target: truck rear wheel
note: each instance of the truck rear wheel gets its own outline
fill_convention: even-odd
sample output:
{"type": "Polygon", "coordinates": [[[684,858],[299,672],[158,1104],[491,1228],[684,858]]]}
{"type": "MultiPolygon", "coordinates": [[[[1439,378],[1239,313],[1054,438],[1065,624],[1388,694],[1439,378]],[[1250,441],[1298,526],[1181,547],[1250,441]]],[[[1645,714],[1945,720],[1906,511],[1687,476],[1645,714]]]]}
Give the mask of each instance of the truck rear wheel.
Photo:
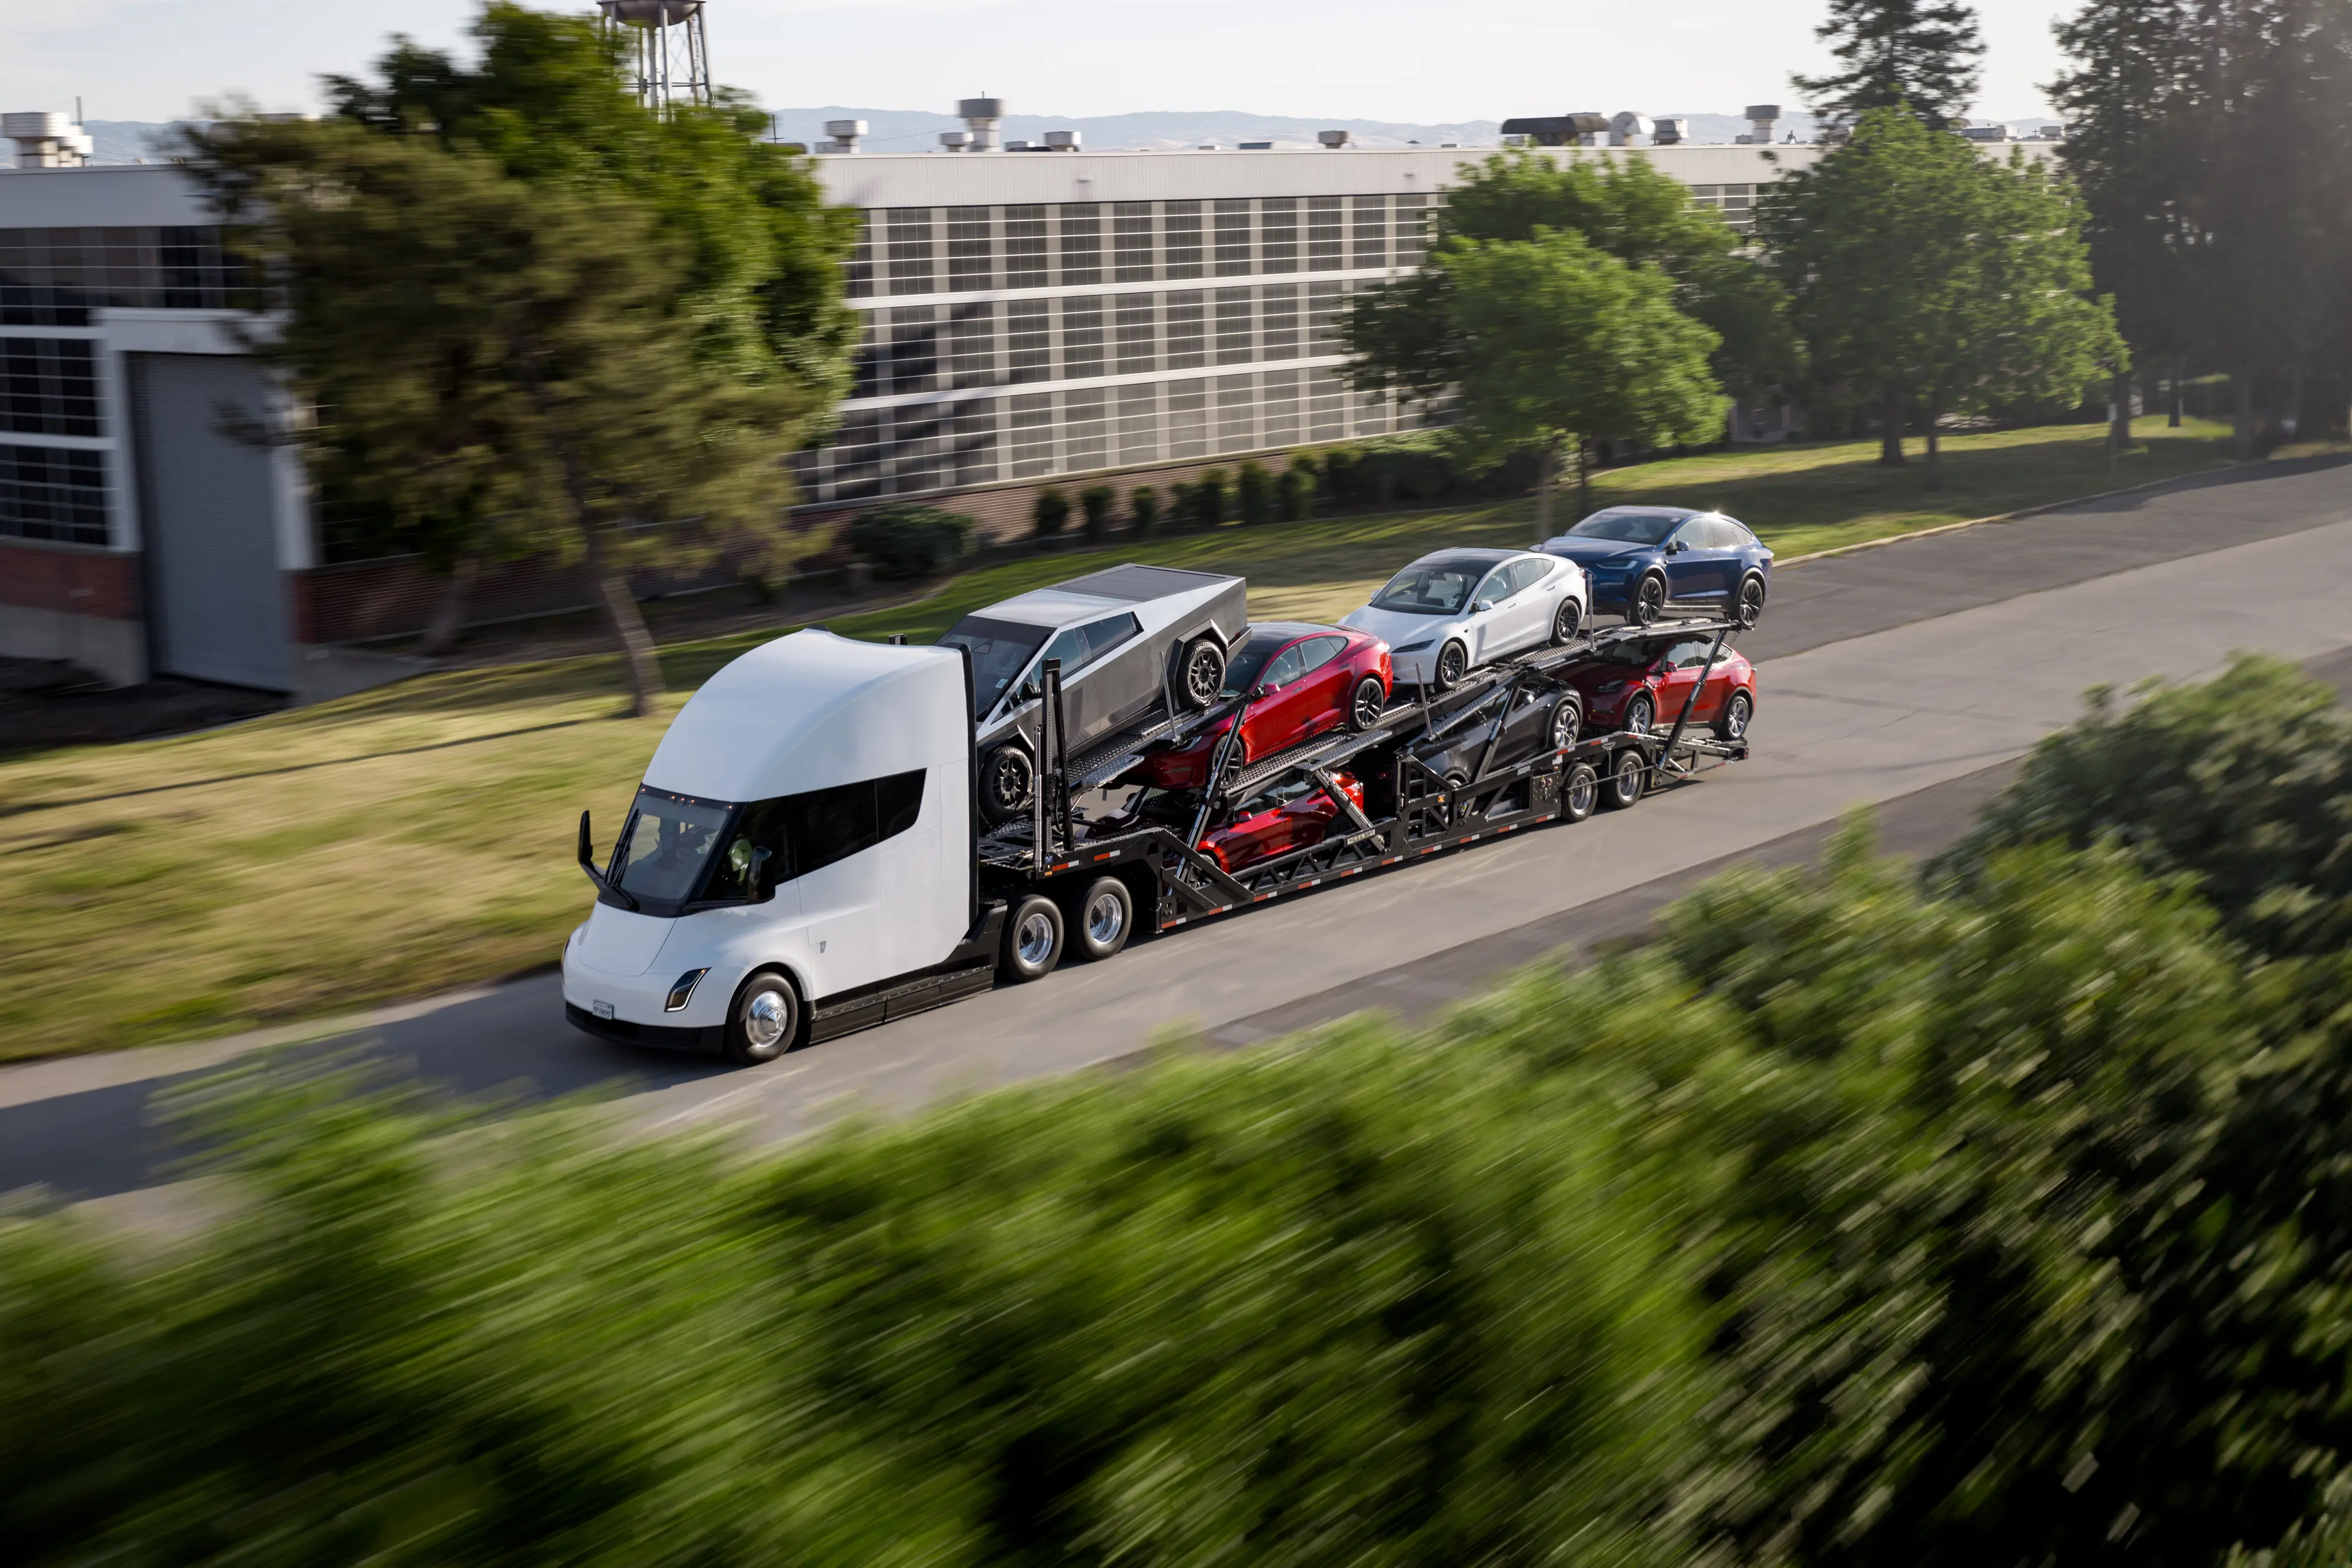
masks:
{"type": "Polygon", "coordinates": [[[1066,929],[1062,910],[1054,899],[1042,894],[1031,894],[1019,900],[1006,922],[999,969],[1003,977],[1011,983],[1024,983],[1044,977],[1057,966],[1065,947],[1066,929]]]}
{"type": "Polygon", "coordinates": [[[791,979],[779,971],[764,970],[751,976],[738,991],[730,1009],[723,1038],[723,1050],[728,1061],[751,1066],[772,1061],[791,1050],[797,1041],[802,1010],[799,998],[791,979]]]}
{"type": "Polygon", "coordinates": [[[1076,953],[1087,959],[1096,962],[1112,957],[1125,946],[1132,932],[1134,917],[1132,893],[1119,877],[1107,875],[1096,880],[1076,903],[1069,919],[1076,953]]]}
{"type": "Polygon", "coordinates": [[[1223,690],[1226,664],[1223,651],[1213,638],[1200,637],[1184,646],[1179,664],[1178,697],[1191,712],[1204,711],[1216,702],[1223,690]]]}
{"type": "Polygon", "coordinates": [[[1644,792],[1647,782],[1648,765],[1640,748],[1629,747],[1620,751],[1615,758],[1608,781],[1602,792],[1603,803],[1612,809],[1626,809],[1636,803],[1644,792]]]}

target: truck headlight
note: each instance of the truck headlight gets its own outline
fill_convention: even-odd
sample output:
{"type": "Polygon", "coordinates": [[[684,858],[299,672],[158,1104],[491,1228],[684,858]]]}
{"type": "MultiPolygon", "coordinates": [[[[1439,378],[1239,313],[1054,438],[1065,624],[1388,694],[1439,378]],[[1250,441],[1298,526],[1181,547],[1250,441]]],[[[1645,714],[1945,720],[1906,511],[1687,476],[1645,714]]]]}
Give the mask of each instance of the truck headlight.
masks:
{"type": "Polygon", "coordinates": [[[692,969],[681,975],[670,989],[666,999],[665,1012],[682,1011],[688,1004],[700,981],[709,972],[708,967],[692,969]]]}

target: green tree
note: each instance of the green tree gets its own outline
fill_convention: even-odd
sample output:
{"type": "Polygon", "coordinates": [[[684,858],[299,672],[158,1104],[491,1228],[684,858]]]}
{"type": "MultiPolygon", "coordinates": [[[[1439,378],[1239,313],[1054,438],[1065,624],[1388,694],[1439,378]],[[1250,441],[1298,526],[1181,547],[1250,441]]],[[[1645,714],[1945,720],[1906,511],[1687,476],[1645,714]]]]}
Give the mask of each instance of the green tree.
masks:
{"type": "Polygon", "coordinates": [[[1865,390],[1880,408],[1883,463],[1900,465],[1906,411],[1916,409],[1928,431],[1929,487],[1940,486],[1939,417],[2010,401],[2077,394],[2125,353],[2106,302],[2093,299],[2079,206],[2070,191],[2017,155],[2006,165],[1990,163],[1963,140],[1928,128],[1898,109],[1865,113],[1851,140],[1806,171],[1788,175],[1763,208],[1760,225],[1794,301],[1793,316],[1809,341],[1816,379],[1865,390]]]}
{"type": "Polygon", "coordinates": [[[1838,68],[1822,77],[1792,77],[1792,84],[1808,98],[1817,116],[1834,124],[1852,124],[1872,110],[1905,108],[1939,130],[1969,104],[1978,86],[1983,47],[1973,8],[1960,0],[1830,0],[1829,16],[1816,30],[1817,38],[1832,44],[1838,68]]]}
{"type": "Polygon", "coordinates": [[[1591,442],[1604,437],[1670,444],[1711,439],[1719,432],[1726,407],[1707,361],[1717,341],[1715,333],[1675,308],[1673,281],[1654,266],[1633,266],[1590,246],[1576,234],[1542,232],[1530,241],[1448,242],[1435,254],[1432,268],[1445,277],[1449,326],[1459,345],[1454,386],[1462,422],[1450,434],[1472,467],[1491,466],[1522,447],[1540,453],[1538,527],[1549,529],[1559,457],[1572,449],[1582,475],[1591,442]]]}
{"type": "MultiPolygon", "coordinates": [[[[1712,361],[1716,377],[1739,399],[1760,399],[1794,382],[1803,372],[1802,347],[1789,324],[1782,288],[1717,213],[1692,204],[1688,186],[1638,156],[1588,162],[1520,149],[1465,166],[1439,216],[1433,246],[1457,242],[1530,241],[1541,231],[1575,233],[1595,249],[1636,266],[1653,265],[1673,280],[1676,307],[1717,333],[1712,361]]],[[[1436,402],[1459,379],[1463,346],[1447,303],[1454,280],[1433,265],[1390,284],[1358,291],[1342,320],[1342,340],[1367,371],[1381,372],[1359,384],[1394,388],[1424,403],[1436,402]]]]}
{"type": "Polygon", "coordinates": [[[815,411],[808,384],[797,378],[714,375],[703,369],[703,324],[676,309],[676,277],[688,252],[647,207],[603,187],[527,184],[479,155],[340,124],[243,120],[200,133],[205,170],[243,248],[260,262],[284,310],[277,330],[255,336],[257,349],[321,414],[300,436],[326,470],[422,518],[464,518],[482,546],[584,560],[625,661],[635,712],[645,712],[662,682],[653,645],[627,584],[633,562],[680,565],[772,538],[789,489],[781,463],[815,411]]]}

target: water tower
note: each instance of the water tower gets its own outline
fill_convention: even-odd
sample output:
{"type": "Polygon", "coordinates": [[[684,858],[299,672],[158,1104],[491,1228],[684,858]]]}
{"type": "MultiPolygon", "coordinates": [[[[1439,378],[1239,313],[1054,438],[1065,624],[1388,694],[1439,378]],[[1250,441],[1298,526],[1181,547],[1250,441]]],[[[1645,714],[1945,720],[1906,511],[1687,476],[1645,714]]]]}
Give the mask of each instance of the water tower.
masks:
{"type": "Polygon", "coordinates": [[[677,102],[706,106],[713,102],[703,0],[598,0],[607,31],[619,31],[627,38],[633,57],[634,86],[644,107],[666,116],[677,102]]]}

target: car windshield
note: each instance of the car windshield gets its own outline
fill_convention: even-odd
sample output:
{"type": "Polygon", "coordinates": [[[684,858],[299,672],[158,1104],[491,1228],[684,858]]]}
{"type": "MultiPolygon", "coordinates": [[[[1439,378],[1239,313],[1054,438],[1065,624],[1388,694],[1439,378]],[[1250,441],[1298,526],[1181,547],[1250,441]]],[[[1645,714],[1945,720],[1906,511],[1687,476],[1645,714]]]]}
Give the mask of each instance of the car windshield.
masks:
{"type": "Polygon", "coordinates": [[[1643,544],[1657,544],[1663,542],[1684,519],[1683,514],[1643,511],[1622,511],[1612,509],[1587,517],[1569,530],[1569,537],[1643,544]]]}
{"type": "Polygon", "coordinates": [[[985,716],[1026,667],[1053,629],[968,615],[940,639],[940,645],[970,649],[972,669],[975,720],[985,716]]]}
{"type": "Polygon", "coordinates": [[[642,901],[676,904],[689,898],[701,880],[713,846],[718,842],[733,808],[642,787],[612,861],[611,880],[624,892],[642,901]]]}
{"type": "Polygon", "coordinates": [[[1228,659],[1221,697],[1226,699],[1237,697],[1253,689],[1270,659],[1298,634],[1294,629],[1277,632],[1254,631],[1228,659]]]}
{"type": "Polygon", "coordinates": [[[1472,558],[1441,558],[1414,563],[1397,575],[1370,601],[1370,609],[1433,615],[1458,613],[1469,601],[1469,596],[1495,563],[1489,559],[1472,558]]]}

